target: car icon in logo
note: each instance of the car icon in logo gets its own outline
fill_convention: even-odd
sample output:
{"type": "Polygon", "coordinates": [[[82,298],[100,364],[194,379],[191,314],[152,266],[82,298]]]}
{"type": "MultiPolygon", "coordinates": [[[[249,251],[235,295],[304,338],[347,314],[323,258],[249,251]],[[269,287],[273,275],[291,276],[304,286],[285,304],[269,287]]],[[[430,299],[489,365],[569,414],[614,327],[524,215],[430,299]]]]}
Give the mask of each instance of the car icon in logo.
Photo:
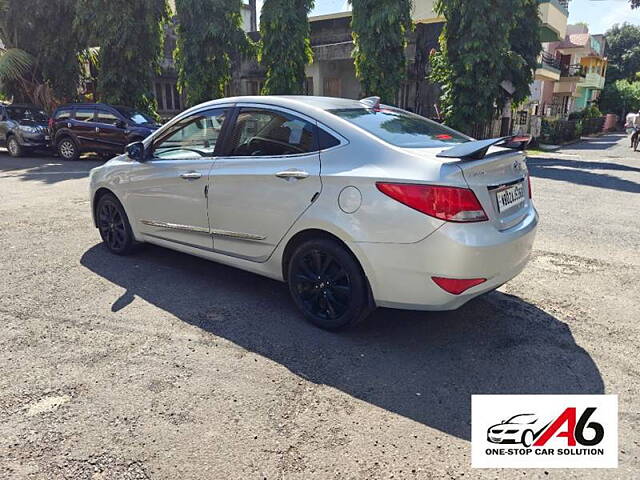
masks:
{"type": "Polygon", "coordinates": [[[528,448],[540,434],[550,423],[542,424],[537,415],[525,413],[527,414],[519,414],[490,427],[487,432],[487,440],[492,443],[505,444],[521,444],[528,448]]]}

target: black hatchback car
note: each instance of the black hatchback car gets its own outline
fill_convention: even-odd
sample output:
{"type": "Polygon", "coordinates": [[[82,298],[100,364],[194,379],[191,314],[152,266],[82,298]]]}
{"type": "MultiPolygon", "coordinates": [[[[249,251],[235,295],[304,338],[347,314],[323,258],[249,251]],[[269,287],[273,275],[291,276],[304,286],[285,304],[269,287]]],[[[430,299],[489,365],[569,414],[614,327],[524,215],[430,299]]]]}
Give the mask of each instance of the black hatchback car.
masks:
{"type": "Polygon", "coordinates": [[[6,147],[10,155],[14,157],[19,157],[29,150],[42,149],[47,148],[49,142],[48,121],[48,117],[44,111],[37,107],[32,105],[10,104],[11,105],[0,104],[0,144],[6,147]]]}
{"type": "Polygon", "coordinates": [[[57,108],[51,118],[49,124],[51,135],[51,144],[58,152],[61,158],[68,160],[77,160],[81,153],[90,152],[106,155],[122,154],[127,144],[144,139],[159,127],[152,118],[132,108],[121,106],[115,106],[99,103],[80,103],[65,105],[57,108]]]}

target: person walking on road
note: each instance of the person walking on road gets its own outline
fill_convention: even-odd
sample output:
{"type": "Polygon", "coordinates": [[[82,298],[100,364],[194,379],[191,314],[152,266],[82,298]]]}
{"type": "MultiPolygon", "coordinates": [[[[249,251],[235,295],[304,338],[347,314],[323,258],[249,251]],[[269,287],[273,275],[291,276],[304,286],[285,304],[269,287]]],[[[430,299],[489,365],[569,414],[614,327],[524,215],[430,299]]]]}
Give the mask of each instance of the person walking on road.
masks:
{"type": "Polygon", "coordinates": [[[636,113],[631,112],[627,115],[626,119],[625,128],[633,130],[630,138],[631,142],[630,149],[636,147],[636,143],[638,135],[640,131],[640,111],[636,113]]]}

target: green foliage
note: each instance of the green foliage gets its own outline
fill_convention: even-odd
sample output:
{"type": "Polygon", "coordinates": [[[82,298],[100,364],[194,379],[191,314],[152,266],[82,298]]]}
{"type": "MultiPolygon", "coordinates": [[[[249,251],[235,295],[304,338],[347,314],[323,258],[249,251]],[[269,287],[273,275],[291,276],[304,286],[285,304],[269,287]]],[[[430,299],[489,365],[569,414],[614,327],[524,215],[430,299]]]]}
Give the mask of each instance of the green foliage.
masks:
{"type": "Polygon", "coordinates": [[[156,104],[152,89],[153,76],[158,73],[162,51],[164,28],[170,13],[166,0],[78,0],[78,14],[75,20],[79,30],[87,34],[86,40],[89,45],[99,48],[98,96],[101,101],[135,107],[155,116],[156,104]]]}
{"type": "Polygon", "coordinates": [[[179,87],[186,91],[188,105],[194,105],[212,99],[223,97],[227,86],[231,78],[231,59],[233,54],[239,50],[246,54],[251,53],[250,43],[242,27],[241,8],[242,0],[176,0],[175,4],[179,20],[177,48],[174,54],[179,74],[179,87]]]}
{"type": "Polygon", "coordinates": [[[600,100],[600,105],[606,112],[615,113],[622,116],[630,111],[640,111],[640,81],[617,80],[612,84],[607,84],[600,100]]]}
{"type": "Polygon", "coordinates": [[[411,17],[411,0],[350,0],[352,7],[352,27],[355,46],[353,54],[355,62],[356,75],[360,82],[365,96],[379,96],[384,103],[395,103],[396,95],[406,75],[406,60],[404,51],[406,46],[406,35],[413,27],[411,17]]]}
{"type": "MultiPolygon", "coordinates": [[[[506,64],[505,79],[510,80],[515,88],[515,93],[510,97],[515,106],[523,103],[530,95],[530,86],[534,79],[534,72],[537,67],[538,60],[542,47],[540,40],[541,22],[539,16],[539,5],[537,0],[520,0],[519,9],[517,3],[513,9],[514,25],[509,34],[510,50],[506,52],[505,57],[506,64]]],[[[508,99],[505,90],[500,90],[504,97],[497,102],[502,106],[508,99]]]]}
{"type": "Polygon", "coordinates": [[[312,52],[309,36],[308,12],[314,7],[314,0],[265,0],[261,11],[260,24],[261,42],[259,56],[260,62],[266,70],[266,79],[263,87],[262,94],[267,95],[290,94],[302,94],[305,77],[305,66],[312,61],[312,52]]]}
{"type": "Polygon", "coordinates": [[[570,113],[568,117],[569,120],[577,120],[597,118],[601,118],[602,114],[596,105],[590,105],[580,111],[570,113]]]}
{"type": "Polygon", "coordinates": [[[529,96],[529,86],[533,79],[533,72],[537,65],[537,56],[541,50],[538,6],[536,0],[475,0],[471,2],[464,0],[437,0],[435,6],[437,13],[445,17],[447,22],[440,39],[440,51],[431,56],[432,72],[429,79],[442,85],[441,110],[448,124],[467,132],[473,132],[494,117],[510,98],[516,105],[529,96]],[[513,86],[514,91],[511,96],[501,85],[504,81],[513,86]]]}
{"type": "Polygon", "coordinates": [[[73,26],[76,9],[76,1],[66,0],[0,0],[0,35],[7,49],[11,51],[2,63],[6,80],[7,73],[12,79],[4,82],[10,93],[18,99],[41,103],[44,99],[38,92],[47,92],[47,96],[53,96],[59,101],[66,101],[76,98],[80,72],[80,66],[77,55],[83,47],[73,26]]]}
{"type": "Polygon", "coordinates": [[[24,75],[29,73],[34,63],[34,58],[27,52],[18,48],[12,48],[8,49],[2,49],[0,52],[0,81],[9,82],[17,81],[24,75]]]}
{"type": "Polygon", "coordinates": [[[618,80],[623,79],[632,80],[636,79],[636,75],[640,70],[640,27],[635,25],[625,23],[621,25],[616,24],[605,33],[607,44],[607,55],[609,63],[606,81],[611,84],[618,80]]]}

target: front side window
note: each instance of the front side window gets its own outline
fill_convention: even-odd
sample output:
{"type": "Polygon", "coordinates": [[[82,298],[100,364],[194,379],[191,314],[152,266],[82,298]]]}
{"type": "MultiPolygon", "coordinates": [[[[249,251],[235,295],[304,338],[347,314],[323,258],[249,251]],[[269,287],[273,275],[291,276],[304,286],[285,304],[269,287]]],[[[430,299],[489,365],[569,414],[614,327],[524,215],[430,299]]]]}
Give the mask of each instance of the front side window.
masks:
{"type": "Polygon", "coordinates": [[[154,144],[153,151],[154,158],[165,160],[176,160],[195,159],[213,156],[218,139],[227,113],[226,109],[216,109],[186,117],[170,127],[154,144]]]}
{"type": "Polygon", "coordinates": [[[440,147],[467,142],[469,138],[459,132],[415,114],[389,107],[383,107],[379,109],[363,108],[354,108],[331,110],[330,112],[340,117],[383,140],[393,145],[408,148],[417,148],[440,147]]]}
{"type": "Polygon", "coordinates": [[[95,111],[93,108],[79,108],[75,110],[75,119],[79,121],[87,122],[91,122],[93,120],[95,111]]]}
{"type": "Polygon", "coordinates": [[[136,125],[156,124],[152,118],[145,114],[141,112],[134,109],[123,107],[115,107],[128,121],[136,125]]]}
{"type": "Polygon", "coordinates": [[[307,153],[318,150],[315,132],[315,126],[306,121],[285,113],[258,109],[243,108],[238,115],[232,134],[230,156],[277,156],[307,153]]]}

